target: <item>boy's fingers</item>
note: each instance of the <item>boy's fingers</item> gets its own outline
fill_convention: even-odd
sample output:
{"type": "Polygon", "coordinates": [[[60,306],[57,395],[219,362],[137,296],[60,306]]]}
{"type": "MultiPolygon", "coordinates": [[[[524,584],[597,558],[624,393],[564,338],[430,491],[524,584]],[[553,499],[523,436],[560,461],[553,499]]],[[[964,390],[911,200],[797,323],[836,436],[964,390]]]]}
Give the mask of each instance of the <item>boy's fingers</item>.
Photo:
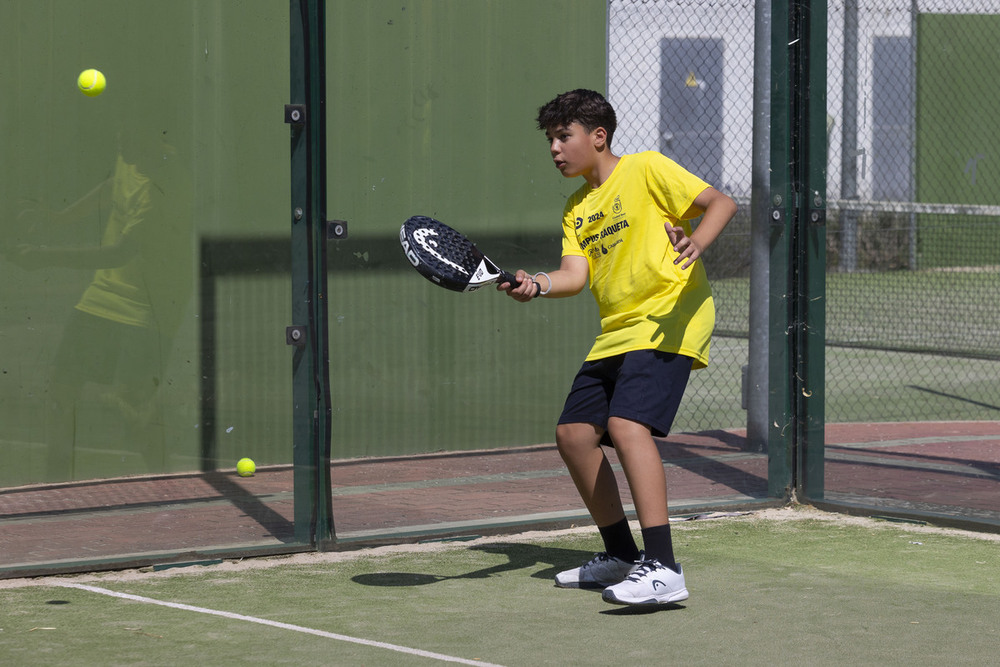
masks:
{"type": "Polygon", "coordinates": [[[696,262],[701,253],[697,245],[689,240],[682,252],[678,250],[680,253],[674,263],[679,265],[682,261],[687,260],[681,268],[686,269],[696,262]]]}
{"type": "Polygon", "coordinates": [[[690,253],[694,247],[694,246],[689,237],[684,236],[672,244],[675,252],[678,252],[683,257],[690,253]]]}
{"type": "Polygon", "coordinates": [[[530,301],[534,295],[535,287],[530,275],[526,272],[519,269],[515,275],[516,282],[512,283],[506,282],[497,284],[497,290],[506,292],[516,300],[523,302],[530,301]]]}

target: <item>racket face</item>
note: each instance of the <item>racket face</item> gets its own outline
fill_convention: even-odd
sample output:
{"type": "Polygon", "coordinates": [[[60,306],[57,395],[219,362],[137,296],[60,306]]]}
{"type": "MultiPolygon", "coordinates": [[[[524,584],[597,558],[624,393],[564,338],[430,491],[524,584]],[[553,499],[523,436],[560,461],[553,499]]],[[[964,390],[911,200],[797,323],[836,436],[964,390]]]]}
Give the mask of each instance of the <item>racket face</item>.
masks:
{"type": "Polygon", "coordinates": [[[424,216],[414,216],[405,221],[400,230],[400,241],[407,258],[417,271],[433,283],[454,291],[467,292],[495,282],[501,273],[469,239],[454,229],[432,218],[424,216]]]}

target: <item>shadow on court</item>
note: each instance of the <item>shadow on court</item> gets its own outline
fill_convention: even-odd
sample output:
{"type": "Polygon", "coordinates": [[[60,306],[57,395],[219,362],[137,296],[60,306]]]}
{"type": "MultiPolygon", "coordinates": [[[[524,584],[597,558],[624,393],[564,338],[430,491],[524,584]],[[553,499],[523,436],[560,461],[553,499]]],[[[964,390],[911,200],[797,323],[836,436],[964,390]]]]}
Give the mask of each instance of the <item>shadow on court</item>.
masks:
{"type": "Polygon", "coordinates": [[[579,565],[593,557],[592,552],[578,550],[518,543],[496,543],[473,546],[470,550],[507,557],[507,562],[457,575],[441,575],[430,573],[384,572],[360,574],[351,578],[353,582],[366,586],[392,587],[405,586],[422,586],[448,580],[475,579],[483,579],[515,571],[539,567],[544,568],[533,572],[530,577],[546,580],[552,580],[558,572],[579,565]]]}

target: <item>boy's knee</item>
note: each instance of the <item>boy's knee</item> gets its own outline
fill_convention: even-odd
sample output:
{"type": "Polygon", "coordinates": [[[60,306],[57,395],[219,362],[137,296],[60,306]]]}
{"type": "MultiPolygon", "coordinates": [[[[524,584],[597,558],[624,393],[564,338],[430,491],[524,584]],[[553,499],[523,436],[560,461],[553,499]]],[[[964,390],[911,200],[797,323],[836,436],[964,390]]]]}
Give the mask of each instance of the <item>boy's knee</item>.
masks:
{"type": "Polygon", "coordinates": [[[633,420],[619,417],[610,417],[608,425],[608,431],[613,440],[647,436],[651,435],[651,430],[649,426],[633,420]]]}
{"type": "Polygon", "coordinates": [[[556,443],[559,450],[563,455],[584,450],[589,450],[599,446],[603,430],[593,424],[577,423],[558,424],[556,430],[556,443]]]}
{"type": "Polygon", "coordinates": [[[573,439],[573,429],[568,424],[558,424],[556,428],[556,441],[557,447],[561,450],[570,444],[573,439]]]}

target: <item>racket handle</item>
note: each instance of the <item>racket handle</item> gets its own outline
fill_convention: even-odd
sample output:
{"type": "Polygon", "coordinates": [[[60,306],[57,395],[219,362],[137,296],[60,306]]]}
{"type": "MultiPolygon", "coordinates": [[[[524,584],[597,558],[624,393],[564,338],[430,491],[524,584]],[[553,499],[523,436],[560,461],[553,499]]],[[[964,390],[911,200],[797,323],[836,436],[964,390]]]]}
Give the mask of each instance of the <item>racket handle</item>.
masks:
{"type": "MultiPolygon", "coordinates": [[[[509,283],[513,286],[521,285],[514,275],[502,270],[501,271],[501,275],[499,282],[503,283],[505,282],[509,283]]],[[[538,283],[533,281],[535,285],[536,289],[533,297],[538,297],[541,291],[541,285],[538,283]]]]}

